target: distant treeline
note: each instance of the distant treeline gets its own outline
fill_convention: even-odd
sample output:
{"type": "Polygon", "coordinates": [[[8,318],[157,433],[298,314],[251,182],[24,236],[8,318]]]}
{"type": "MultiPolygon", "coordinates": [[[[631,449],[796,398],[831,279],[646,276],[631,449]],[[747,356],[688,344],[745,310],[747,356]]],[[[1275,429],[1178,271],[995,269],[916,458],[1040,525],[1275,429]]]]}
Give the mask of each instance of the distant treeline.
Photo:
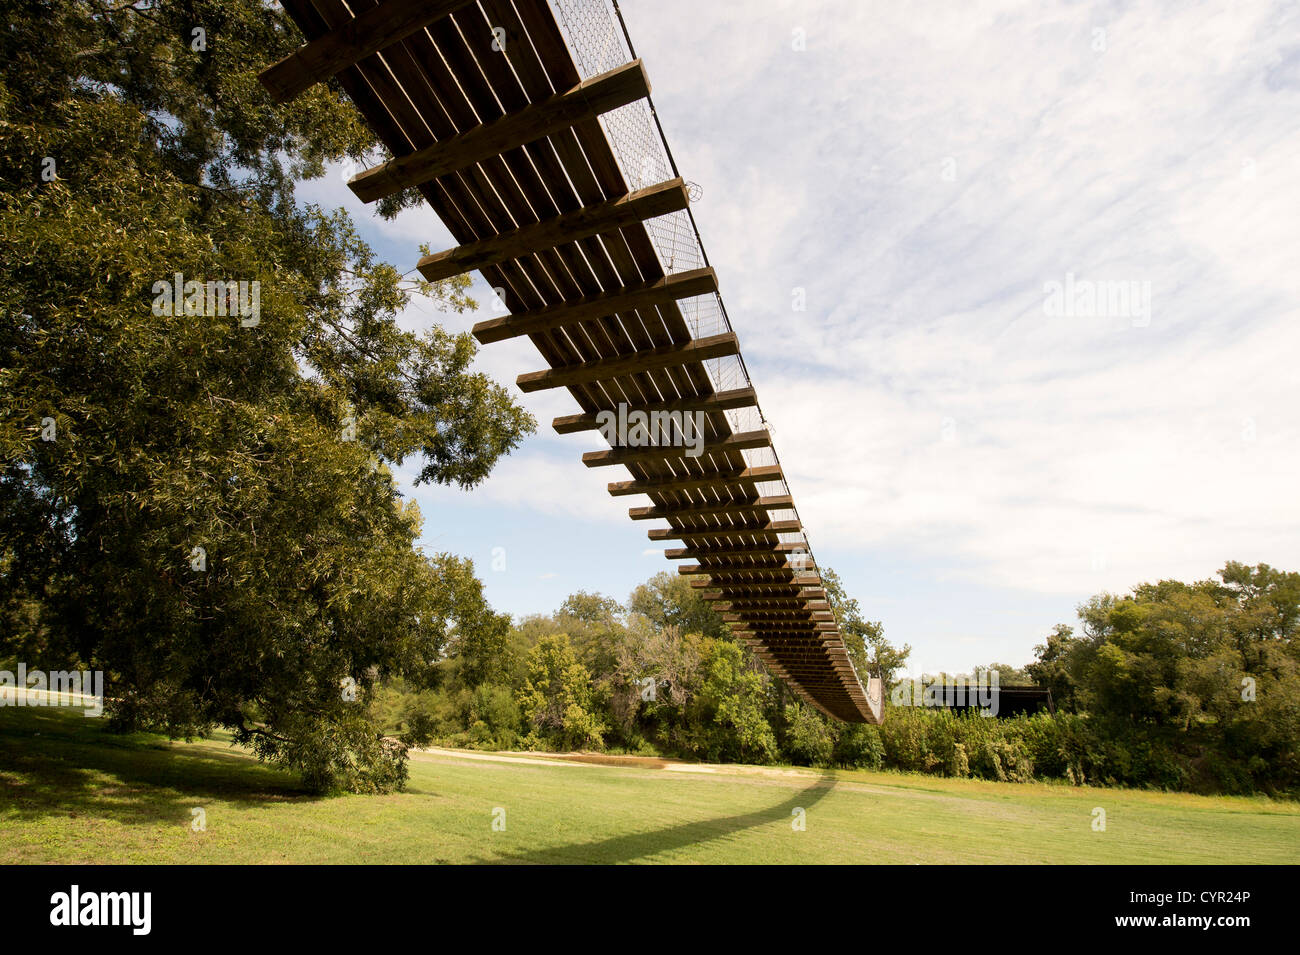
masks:
{"type": "MultiPolygon", "coordinates": [[[[997,719],[925,708],[889,706],[882,726],[845,724],[827,719],[764,671],[684,578],[661,573],[634,591],[625,605],[599,595],[576,593],[552,616],[535,616],[451,647],[436,687],[417,690],[396,680],[376,694],[380,721],[409,742],[497,749],[584,749],[725,761],[899,770],[1017,782],[1039,779],[1209,792],[1295,794],[1300,788],[1300,663],[1295,636],[1300,604],[1300,575],[1229,562],[1217,579],[1189,585],[1170,580],[1138,587],[1125,597],[1100,594],[1080,607],[1081,633],[1059,624],[1023,670],[993,663],[1003,684],[1030,683],[1051,688],[1058,712],[997,719]]],[[[878,623],[865,622],[832,571],[827,586],[860,672],[881,672],[892,686],[910,651],[888,645],[878,623]]]]}

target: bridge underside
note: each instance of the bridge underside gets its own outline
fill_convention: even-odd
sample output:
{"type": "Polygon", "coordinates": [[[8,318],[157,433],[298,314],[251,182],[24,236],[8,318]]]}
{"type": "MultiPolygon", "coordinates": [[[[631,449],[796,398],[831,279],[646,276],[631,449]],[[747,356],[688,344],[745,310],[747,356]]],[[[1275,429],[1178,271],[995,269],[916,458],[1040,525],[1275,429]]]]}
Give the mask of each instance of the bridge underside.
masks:
{"type": "Polygon", "coordinates": [[[817,709],[840,720],[880,722],[880,683],[861,683],[836,622],[689,210],[689,185],[678,178],[665,144],[653,130],[647,78],[601,0],[557,0],[555,10],[543,0],[385,0],[284,0],[309,43],[263,73],[262,82],[283,102],[334,76],[395,159],[357,175],[349,185],[366,202],[416,187],[461,245],[420,260],[419,269],[432,280],[476,269],[496,291],[509,314],[477,324],[474,335],[484,344],[527,335],[549,367],[519,376],[523,391],[566,387],[581,410],[553,422],[559,433],[591,431],[610,439],[611,448],[583,455],[587,467],[624,466],[631,478],[608,484],[611,495],[647,495],[651,505],[630,508],[632,519],[664,521],[648,537],[682,544],[666,551],[730,625],[774,673],[817,709]]]}

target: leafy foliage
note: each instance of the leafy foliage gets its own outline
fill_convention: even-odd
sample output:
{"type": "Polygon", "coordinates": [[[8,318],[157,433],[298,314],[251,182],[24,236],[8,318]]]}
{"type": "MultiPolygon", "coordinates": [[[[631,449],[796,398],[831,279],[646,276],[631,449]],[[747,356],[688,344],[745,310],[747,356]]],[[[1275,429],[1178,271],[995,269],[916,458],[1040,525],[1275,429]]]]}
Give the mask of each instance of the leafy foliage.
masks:
{"type": "Polygon", "coordinates": [[[1036,651],[1038,660],[1027,668],[1039,684],[1051,687],[1060,706],[1086,715],[1094,741],[1093,774],[1103,779],[1176,788],[1294,791],[1300,784],[1300,643],[1300,574],[1229,561],[1217,579],[1188,584],[1173,580],[1141,585],[1124,597],[1100,593],[1079,608],[1083,634],[1059,626],[1036,651]]]}
{"type": "Polygon", "coordinates": [[[602,748],[604,726],[593,711],[589,671],[578,661],[566,633],[543,638],[529,653],[525,682],[518,695],[520,709],[524,719],[538,736],[556,742],[569,749],[602,748]]]}
{"type": "Polygon", "coordinates": [[[864,681],[870,676],[881,678],[884,685],[888,685],[905,665],[911,649],[907,644],[897,649],[886,640],[880,621],[867,621],[863,617],[857,600],[849,597],[839,576],[832,568],[825,568],[820,574],[831,608],[834,612],[854,666],[860,677],[864,681]]]}
{"type": "Polygon", "coordinates": [[[184,3],[34,3],[12,8],[0,45],[0,395],[0,612],[18,625],[5,631],[0,656],[35,653],[52,662],[78,661],[105,669],[115,728],[155,725],[182,736],[228,725],[261,756],[297,768],[315,789],[389,790],[404,781],[404,749],[382,739],[370,706],[378,682],[400,674],[427,686],[454,631],[463,645],[492,641],[504,625],[487,610],[470,564],[445,554],[429,560],[416,549],[421,517],[395,490],[389,469],[416,458],[420,480],[473,487],[534,425],[503,388],[469,369],[475,345],[468,335],[403,330],[397,316],[415,293],[455,310],[470,307],[464,278],[436,286],[406,280],[362,243],[345,214],[297,204],[293,188],[332,160],[368,154],[377,144],[334,85],[317,87],[286,108],[273,104],[257,84],[257,71],[301,42],[285,15],[253,0],[184,3]],[[179,273],[187,280],[257,282],[261,301],[256,315],[189,314],[157,307],[158,288],[179,273]]]}

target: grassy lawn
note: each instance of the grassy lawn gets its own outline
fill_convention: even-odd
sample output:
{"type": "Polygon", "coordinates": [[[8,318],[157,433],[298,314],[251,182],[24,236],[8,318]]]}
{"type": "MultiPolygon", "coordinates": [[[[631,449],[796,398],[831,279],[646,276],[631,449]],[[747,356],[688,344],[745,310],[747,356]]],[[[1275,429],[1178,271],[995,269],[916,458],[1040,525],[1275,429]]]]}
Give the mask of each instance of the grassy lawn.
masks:
{"type": "Polygon", "coordinates": [[[1075,863],[1292,863],[1300,843],[1300,804],[1253,798],[1222,798],[1048,785],[1015,785],[896,774],[725,767],[600,766],[554,760],[482,758],[482,754],[414,753],[408,792],[390,796],[313,797],[302,793],[291,776],[266,767],[221,740],[177,744],[147,733],[115,738],[75,710],[4,707],[0,709],[0,863],[275,863],[591,862],[814,863],[1070,862],[1075,863]],[[206,832],[191,831],[192,808],[206,813],[206,832]],[[1095,806],[1106,810],[1106,831],[1091,830],[1095,806]],[[806,831],[793,831],[794,809],[805,810],[806,831]],[[495,808],[505,809],[505,831],[491,827],[495,808]]]}

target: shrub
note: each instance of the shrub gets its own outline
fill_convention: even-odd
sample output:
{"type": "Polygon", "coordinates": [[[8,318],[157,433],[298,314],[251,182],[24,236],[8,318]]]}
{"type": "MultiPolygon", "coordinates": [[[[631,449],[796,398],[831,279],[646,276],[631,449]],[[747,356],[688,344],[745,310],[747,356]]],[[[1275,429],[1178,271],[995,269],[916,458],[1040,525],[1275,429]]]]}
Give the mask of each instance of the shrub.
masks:
{"type": "Polygon", "coordinates": [[[833,753],[834,762],[839,766],[872,769],[880,769],[884,763],[885,751],[879,728],[870,724],[849,724],[842,728],[834,744],[833,753]]]}
{"type": "Polygon", "coordinates": [[[788,727],[785,740],[785,754],[795,765],[824,766],[830,763],[834,745],[830,725],[809,707],[796,703],[786,708],[788,727]]]}

